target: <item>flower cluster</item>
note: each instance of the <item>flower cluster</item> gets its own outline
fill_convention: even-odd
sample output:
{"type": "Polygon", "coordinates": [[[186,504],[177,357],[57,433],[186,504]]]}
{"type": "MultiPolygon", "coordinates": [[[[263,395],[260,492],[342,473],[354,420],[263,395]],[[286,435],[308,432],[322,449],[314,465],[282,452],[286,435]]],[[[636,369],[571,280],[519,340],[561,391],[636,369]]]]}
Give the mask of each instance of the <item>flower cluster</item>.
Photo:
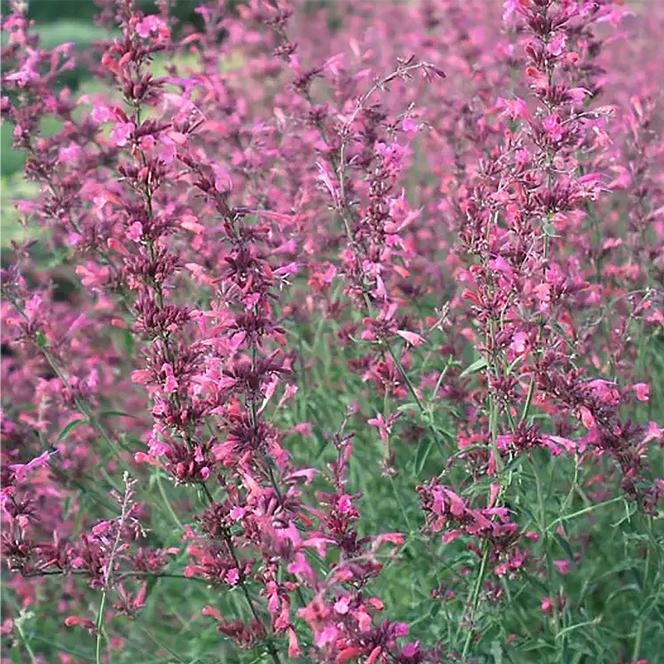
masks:
{"type": "Polygon", "coordinates": [[[2,550],[11,600],[2,619],[8,658],[72,663],[67,643],[87,661],[112,661],[115,653],[157,648],[156,659],[391,664],[555,656],[564,661],[576,648],[594,661],[645,661],[647,629],[655,634],[662,540],[654,532],[664,488],[660,456],[664,432],[656,421],[663,332],[664,218],[659,63],[636,64],[661,41],[664,4],[631,11],[619,0],[419,0],[415,2],[198,1],[189,23],[177,20],[173,1],[158,0],[152,12],[135,0],[96,0],[109,38],[80,53],[72,43],[44,49],[24,2],[13,0],[3,22],[2,114],[36,195],[15,203],[24,238],[2,252],[2,550]],[[624,625],[612,591],[591,590],[611,575],[638,620],[633,635],[617,637],[624,625]],[[633,568],[609,566],[600,540],[608,523],[616,527],[619,554],[633,556],[633,568]],[[55,639],[45,639],[30,617],[49,606],[55,639]],[[62,76],[77,67],[95,84],[71,91],[62,76]],[[606,610],[614,627],[599,627],[606,610]]]}

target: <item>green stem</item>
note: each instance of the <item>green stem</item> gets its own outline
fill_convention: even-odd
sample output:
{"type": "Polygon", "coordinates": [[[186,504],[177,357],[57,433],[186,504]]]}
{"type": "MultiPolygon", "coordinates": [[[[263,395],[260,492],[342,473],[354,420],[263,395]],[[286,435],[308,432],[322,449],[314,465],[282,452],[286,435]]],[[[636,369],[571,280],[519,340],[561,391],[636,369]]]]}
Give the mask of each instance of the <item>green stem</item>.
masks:
{"type": "MultiPolygon", "coordinates": [[[[491,549],[489,541],[485,540],[483,544],[483,552],[480,567],[472,593],[470,601],[470,625],[467,632],[462,653],[462,659],[465,660],[469,650],[473,635],[473,625],[479,603],[479,599],[487,568],[491,549]]],[[[498,410],[496,402],[492,394],[490,392],[488,398],[489,420],[489,425],[491,442],[497,465],[499,462],[499,457],[496,443],[498,424],[498,410]]],[[[490,325],[491,334],[493,334],[493,325],[490,325]]]]}
{"type": "Polygon", "coordinates": [[[106,599],[107,595],[106,590],[103,590],[96,621],[96,634],[95,657],[96,664],[102,664],[102,658],[101,654],[102,644],[102,636],[104,617],[106,599]]]}
{"type": "Polygon", "coordinates": [[[13,622],[16,627],[19,637],[25,648],[32,664],[37,664],[36,658],[27,638],[24,633],[22,627],[20,620],[17,620],[13,622]]]}
{"type": "Polygon", "coordinates": [[[179,519],[172,506],[165,492],[161,479],[159,471],[156,476],[156,480],[158,489],[168,512],[178,527],[182,530],[184,530],[184,527],[182,523],[179,519]]]}
{"type": "Polygon", "coordinates": [[[536,379],[535,373],[533,373],[529,386],[525,404],[519,421],[521,423],[525,422],[528,416],[532,401],[535,389],[535,385],[536,379]]]}
{"type": "Polygon", "coordinates": [[[555,526],[559,524],[595,510],[596,509],[624,500],[623,496],[618,496],[607,501],[600,503],[591,505],[575,512],[564,516],[559,517],[553,521],[546,527],[545,532],[550,531],[555,526]]]}
{"type": "Polygon", "coordinates": [[[490,544],[485,540],[483,547],[483,555],[480,567],[472,593],[471,599],[470,625],[467,631],[462,653],[462,661],[466,659],[469,650],[473,635],[473,623],[478,605],[482,586],[487,569],[490,552],[490,544]]]}

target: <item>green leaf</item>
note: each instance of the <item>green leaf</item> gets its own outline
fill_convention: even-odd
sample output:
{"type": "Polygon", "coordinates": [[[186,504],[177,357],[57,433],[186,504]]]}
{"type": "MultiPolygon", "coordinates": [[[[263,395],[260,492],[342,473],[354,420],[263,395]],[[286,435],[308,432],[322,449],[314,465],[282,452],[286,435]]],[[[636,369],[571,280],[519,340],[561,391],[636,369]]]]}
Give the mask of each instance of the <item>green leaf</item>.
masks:
{"type": "Polygon", "coordinates": [[[574,555],[572,550],[567,540],[557,533],[555,533],[554,536],[555,539],[564,551],[568,558],[572,561],[574,560],[574,555]]]}
{"type": "Polygon", "coordinates": [[[510,375],[514,369],[521,361],[522,360],[522,356],[518,355],[513,361],[507,368],[507,375],[510,375]]]}
{"type": "Polygon", "coordinates": [[[121,342],[124,350],[128,355],[132,355],[134,352],[135,343],[134,338],[131,332],[127,330],[123,330],[122,340],[121,342]]]}
{"type": "Polygon", "coordinates": [[[498,640],[493,640],[491,643],[491,653],[493,657],[495,664],[502,664],[503,660],[503,653],[501,645],[498,640]]]}
{"type": "Polygon", "coordinates": [[[470,375],[478,372],[487,367],[488,365],[486,358],[482,357],[474,362],[461,373],[460,377],[463,378],[470,375]]]}
{"type": "Polygon", "coordinates": [[[135,418],[135,416],[130,414],[123,411],[112,409],[103,409],[97,412],[100,417],[109,416],[118,416],[135,418]]]}
{"type": "Polygon", "coordinates": [[[72,431],[76,428],[82,425],[87,423],[87,419],[77,419],[70,422],[65,426],[59,434],[57,438],[57,442],[62,441],[72,431]]]}
{"type": "Polygon", "coordinates": [[[550,323],[553,328],[559,333],[569,346],[571,350],[576,351],[576,346],[575,348],[574,342],[569,336],[562,326],[558,322],[554,321],[550,323]]]}
{"type": "Polygon", "coordinates": [[[426,437],[419,442],[414,463],[414,470],[416,475],[420,475],[425,465],[434,443],[433,439],[426,437]]]}
{"type": "Polygon", "coordinates": [[[47,347],[48,344],[47,339],[43,331],[42,332],[41,330],[37,332],[36,337],[36,342],[38,346],[38,347],[43,349],[47,347]]]}

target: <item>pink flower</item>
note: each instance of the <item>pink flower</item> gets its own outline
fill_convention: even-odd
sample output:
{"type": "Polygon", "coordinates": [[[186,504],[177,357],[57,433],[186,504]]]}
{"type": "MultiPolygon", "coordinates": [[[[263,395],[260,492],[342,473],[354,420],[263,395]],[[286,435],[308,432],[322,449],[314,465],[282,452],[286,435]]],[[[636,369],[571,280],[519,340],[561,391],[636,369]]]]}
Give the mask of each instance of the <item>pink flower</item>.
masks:
{"type": "Polygon", "coordinates": [[[177,391],[179,384],[173,373],[173,369],[171,363],[164,363],[161,368],[162,372],[166,375],[166,379],[163,386],[163,390],[167,393],[172,393],[177,391]]]}
{"type": "Polygon", "coordinates": [[[521,119],[528,121],[530,121],[531,117],[526,103],[521,97],[515,97],[512,99],[507,99],[499,97],[496,102],[496,109],[500,109],[502,111],[502,115],[512,120],[521,119]]]}
{"type": "Polygon", "coordinates": [[[342,495],[338,497],[336,505],[340,513],[350,513],[353,509],[352,500],[350,496],[346,495],[342,495]]]}
{"type": "Polygon", "coordinates": [[[201,610],[202,615],[208,617],[212,617],[219,622],[223,622],[223,618],[220,613],[217,609],[211,606],[206,606],[201,610]]]}
{"type": "Polygon", "coordinates": [[[366,660],[366,664],[375,664],[380,656],[383,652],[383,648],[377,645],[371,652],[366,660]]]}
{"type": "Polygon", "coordinates": [[[200,224],[197,218],[193,215],[189,214],[186,214],[181,217],[180,225],[187,230],[197,234],[200,234],[204,232],[204,226],[200,224]]]}
{"type": "Polygon", "coordinates": [[[393,416],[388,417],[387,422],[383,417],[383,415],[379,413],[373,418],[367,420],[368,424],[377,428],[382,442],[385,444],[389,444],[389,439],[394,421],[396,418],[393,416]]]}
{"type": "Polygon", "coordinates": [[[168,38],[170,34],[168,27],[157,15],[147,15],[136,24],[136,33],[142,38],[146,39],[152,36],[156,36],[159,40],[164,40],[168,38]]]}
{"type": "Polygon", "coordinates": [[[528,334],[522,331],[515,333],[512,337],[512,341],[510,347],[515,353],[520,354],[524,353],[527,350],[528,334]]]}
{"type": "Polygon", "coordinates": [[[85,629],[91,633],[96,633],[96,629],[95,624],[91,619],[86,618],[82,616],[71,615],[66,618],[64,622],[67,627],[81,627],[85,629]]]}
{"type": "Polygon", "coordinates": [[[345,648],[344,648],[339,652],[334,660],[335,664],[343,664],[357,658],[358,656],[362,654],[362,648],[355,646],[350,646],[345,648]]]}
{"type": "Polygon", "coordinates": [[[642,383],[637,383],[631,386],[631,388],[636,394],[636,398],[640,401],[648,401],[650,397],[650,388],[648,384],[642,383]]]}
{"type": "Polygon", "coordinates": [[[560,141],[563,136],[563,128],[561,118],[556,114],[551,114],[544,119],[543,124],[544,129],[552,141],[560,141]]]}
{"type": "Polygon", "coordinates": [[[128,229],[126,235],[134,242],[140,242],[141,238],[143,234],[143,228],[141,222],[135,221],[137,222],[132,223],[128,229]]]}
{"type": "Polygon", "coordinates": [[[92,290],[101,289],[107,282],[110,275],[110,271],[108,267],[99,265],[88,260],[84,265],[78,265],[75,269],[76,274],[80,277],[83,285],[92,289],[92,290]]]}
{"type": "Polygon", "coordinates": [[[567,40],[567,35],[563,32],[558,32],[550,39],[547,45],[547,51],[552,55],[556,56],[560,56],[564,51],[567,40]]]}
{"type": "Polygon", "coordinates": [[[14,474],[16,481],[20,482],[26,479],[29,472],[39,468],[47,466],[51,454],[48,450],[24,464],[13,464],[8,467],[14,472],[14,474]]]}
{"type": "Polygon", "coordinates": [[[553,563],[556,568],[560,574],[565,575],[569,573],[570,569],[570,562],[567,560],[554,560],[553,563]]]}
{"type": "Polygon", "coordinates": [[[580,417],[582,422],[585,427],[589,429],[595,426],[595,420],[592,414],[588,408],[584,406],[579,406],[580,417]]]}
{"type": "Polygon", "coordinates": [[[231,586],[233,586],[237,584],[240,578],[240,571],[236,568],[231,568],[226,574],[225,579],[227,583],[231,586]]]}
{"type": "Polygon", "coordinates": [[[131,122],[117,122],[111,131],[111,140],[119,147],[125,146],[134,133],[136,126],[131,122]]]}
{"type": "Polygon", "coordinates": [[[109,529],[112,525],[110,521],[106,520],[107,521],[102,521],[95,525],[91,530],[92,534],[96,536],[96,537],[100,537],[104,535],[109,529]]]}
{"type": "Polygon", "coordinates": [[[110,120],[114,117],[112,112],[110,108],[106,105],[102,104],[95,104],[91,112],[91,117],[97,124],[101,124],[110,120]]]}
{"type": "Polygon", "coordinates": [[[295,659],[301,656],[301,648],[300,648],[295,630],[293,628],[289,627],[287,631],[288,633],[288,655],[291,659],[295,659]]]}
{"type": "Polygon", "coordinates": [[[402,130],[407,134],[412,136],[417,133],[419,126],[411,116],[408,116],[403,119],[402,124],[402,130]]]}
{"type": "Polygon", "coordinates": [[[57,159],[58,163],[65,163],[75,161],[79,158],[82,152],[81,147],[71,142],[68,146],[60,148],[57,159]]]}
{"type": "Polygon", "coordinates": [[[444,533],[442,536],[442,540],[444,544],[449,544],[463,534],[463,531],[460,529],[454,529],[444,533]]]}
{"type": "Polygon", "coordinates": [[[338,614],[343,615],[347,614],[349,610],[350,600],[351,600],[350,596],[346,595],[337,601],[334,605],[334,609],[338,614]]]}
{"type": "Polygon", "coordinates": [[[405,330],[397,330],[397,334],[407,341],[410,344],[414,346],[418,346],[424,343],[425,339],[421,335],[405,330]]]}
{"type": "Polygon", "coordinates": [[[229,171],[220,165],[213,165],[214,176],[214,188],[220,193],[225,194],[231,192],[233,183],[229,171]]]}
{"type": "Polygon", "coordinates": [[[315,635],[315,642],[318,647],[323,647],[328,644],[333,643],[336,638],[338,633],[338,629],[333,625],[330,624],[325,626],[322,630],[315,635]]]}

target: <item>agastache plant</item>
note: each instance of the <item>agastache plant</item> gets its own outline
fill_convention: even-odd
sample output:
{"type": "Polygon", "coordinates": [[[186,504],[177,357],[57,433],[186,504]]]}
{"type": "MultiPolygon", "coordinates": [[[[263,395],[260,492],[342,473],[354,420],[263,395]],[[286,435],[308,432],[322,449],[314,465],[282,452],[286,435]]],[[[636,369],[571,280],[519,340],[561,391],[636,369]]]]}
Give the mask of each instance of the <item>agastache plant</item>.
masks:
{"type": "Polygon", "coordinates": [[[2,18],[2,116],[31,187],[6,223],[17,231],[2,247],[2,454],[3,660],[41,662],[203,661],[398,664],[499,661],[657,662],[662,583],[662,335],[663,207],[660,60],[643,57],[661,47],[664,6],[604,0],[421,0],[410,2],[96,0],[99,26],[108,36],[82,52],[74,42],[43,48],[29,3],[12,0],[2,18]],[[85,78],[77,89],[65,85],[72,72],[85,78]]]}

